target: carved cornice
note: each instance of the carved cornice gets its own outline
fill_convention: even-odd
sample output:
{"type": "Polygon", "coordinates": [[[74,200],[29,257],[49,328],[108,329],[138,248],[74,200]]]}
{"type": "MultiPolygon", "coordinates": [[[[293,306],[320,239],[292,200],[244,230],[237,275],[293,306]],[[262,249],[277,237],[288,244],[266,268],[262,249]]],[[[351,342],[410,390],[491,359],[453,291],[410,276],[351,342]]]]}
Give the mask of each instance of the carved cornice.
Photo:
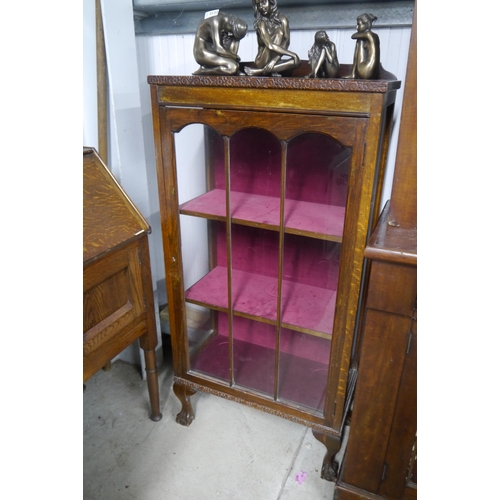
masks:
{"type": "Polygon", "coordinates": [[[335,78],[318,78],[312,79],[296,77],[261,77],[239,76],[199,76],[195,75],[181,76],[148,76],[148,83],[157,85],[170,86],[198,86],[244,88],[281,89],[338,91],[383,93],[400,88],[401,82],[389,73],[385,72],[389,79],[368,80],[335,78]]]}
{"type": "Polygon", "coordinates": [[[321,433],[338,437],[340,437],[341,433],[329,427],[309,421],[264,405],[246,400],[209,387],[204,386],[182,378],[174,376],[173,382],[175,383],[184,385],[196,391],[202,391],[222,398],[228,400],[236,402],[285,419],[311,428],[321,433]]]}

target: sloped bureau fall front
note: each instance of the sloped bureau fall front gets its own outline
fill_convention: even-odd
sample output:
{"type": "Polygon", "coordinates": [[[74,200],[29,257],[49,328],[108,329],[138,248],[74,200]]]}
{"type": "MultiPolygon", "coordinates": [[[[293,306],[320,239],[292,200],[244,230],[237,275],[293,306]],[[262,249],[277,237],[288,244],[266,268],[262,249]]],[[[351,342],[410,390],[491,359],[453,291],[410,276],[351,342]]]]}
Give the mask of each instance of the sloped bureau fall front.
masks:
{"type": "Polygon", "coordinates": [[[356,355],[356,319],[362,288],[364,261],[363,253],[374,215],[377,217],[395,95],[401,83],[388,73],[380,80],[303,79],[308,67],[303,64],[296,76],[279,78],[241,77],[150,76],[156,154],[174,372],[174,390],[182,405],[176,421],[188,426],[194,417],[190,398],[198,389],[225,397],[309,426],[327,449],[322,470],[324,479],[335,480],[337,468],[334,458],[339,448],[356,372],[352,362],[356,355]]]}

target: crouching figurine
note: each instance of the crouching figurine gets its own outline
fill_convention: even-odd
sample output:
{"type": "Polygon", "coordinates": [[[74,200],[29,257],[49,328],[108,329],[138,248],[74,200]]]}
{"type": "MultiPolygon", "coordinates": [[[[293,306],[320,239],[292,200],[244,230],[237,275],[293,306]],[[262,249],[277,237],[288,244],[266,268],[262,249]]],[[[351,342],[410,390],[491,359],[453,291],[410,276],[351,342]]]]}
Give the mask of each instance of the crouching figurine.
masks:
{"type": "Polygon", "coordinates": [[[204,19],[199,25],[196,32],[193,50],[193,54],[196,61],[201,67],[192,74],[196,75],[244,75],[239,69],[240,58],[237,54],[240,40],[244,38],[247,32],[248,27],[245,21],[231,14],[227,14],[220,12],[214,16],[204,19]]]}
{"type": "Polygon", "coordinates": [[[316,32],[315,37],[314,44],[308,52],[309,60],[309,64],[311,67],[311,72],[304,78],[334,78],[338,75],[339,69],[339,64],[337,56],[335,44],[331,42],[326,32],[322,30],[316,32]]]}
{"type": "Polygon", "coordinates": [[[352,72],[345,78],[375,79],[378,77],[380,66],[380,47],[378,35],[371,31],[372,23],[378,18],[371,14],[362,14],[357,19],[357,32],[350,37],[356,40],[356,44],[353,61],[352,72]]]}

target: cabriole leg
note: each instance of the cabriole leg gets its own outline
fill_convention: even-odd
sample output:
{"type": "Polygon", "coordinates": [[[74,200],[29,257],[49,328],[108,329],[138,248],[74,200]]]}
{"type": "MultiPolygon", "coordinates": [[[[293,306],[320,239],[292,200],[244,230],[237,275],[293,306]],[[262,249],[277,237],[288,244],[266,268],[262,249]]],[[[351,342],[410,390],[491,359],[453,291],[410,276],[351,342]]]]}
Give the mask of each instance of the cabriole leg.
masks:
{"type": "Polygon", "coordinates": [[[181,411],[177,414],[176,418],[176,422],[184,426],[189,426],[195,417],[193,409],[190,400],[190,396],[194,395],[196,391],[184,385],[174,381],[173,389],[175,394],[180,401],[182,405],[181,411]]]}
{"type": "Polygon", "coordinates": [[[323,443],[327,450],[323,462],[321,474],[321,478],[332,482],[336,481],[338,477],[339,464],[335,460],[335,455],[339,452],[341,445],[341,437],[337,436],[328,435],[315,430],[312,430],[313,434],[316,439],[322,443],[323,443]]]}

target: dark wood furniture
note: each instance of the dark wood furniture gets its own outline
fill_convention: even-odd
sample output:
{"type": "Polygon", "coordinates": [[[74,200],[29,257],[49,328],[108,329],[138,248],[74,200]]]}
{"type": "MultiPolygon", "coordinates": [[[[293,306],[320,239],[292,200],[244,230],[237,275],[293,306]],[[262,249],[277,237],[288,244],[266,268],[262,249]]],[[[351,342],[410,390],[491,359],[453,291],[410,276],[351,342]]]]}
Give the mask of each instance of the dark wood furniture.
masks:
{"type": "Polygon", "coordinates": [[[353,407],[349,438],[339,480],[333,497],[337,500],[413,499],[417,497],[417,440],[416,436],[417,426],[417,262],[416,159],[416,11],[415,7],[400,132],[391,200],[382,215],[365,251],[365,255],[371,262],[371,266],[359,365],[359,372],[353,407]]]}
{"type": "Polygon", "coordinates": [[[147,381],[152,410],[151,419],[157,421],[161,419],[155,349],[157,341],[148,241],[149,226],[92,147],[84,148],[83,155],[83,381],[87,380],[138,338],[145,355],[147,381]]]}
{"type": "MultiPolygon", "coordinates": [[[[351,364],[358,307],[362,287],[365,245],[379,203],[395,94],[401,83],[392,75],[385,72],[381,80],[303,79],[309,68],[304,63],[291,77],[150,76],[154,130],[174,372],[174,391],[183,405],[176,422],[188,426],[194,417],[190,397],[199,389],[264,410],[311,427],[316,438],[327,446],[321,477],[335,480],[338,466],[334,459],[339,449],[356,373],[351,364]]],[[[341,66],[342,75],[348,74],[350,66],[341,66]]]]}

